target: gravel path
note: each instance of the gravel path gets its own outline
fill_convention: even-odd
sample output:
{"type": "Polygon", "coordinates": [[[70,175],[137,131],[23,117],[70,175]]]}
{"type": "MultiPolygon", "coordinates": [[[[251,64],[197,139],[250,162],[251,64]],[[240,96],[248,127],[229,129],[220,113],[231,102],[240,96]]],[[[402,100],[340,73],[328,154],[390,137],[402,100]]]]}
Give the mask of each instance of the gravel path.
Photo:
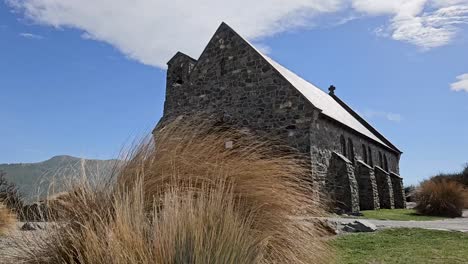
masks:
{"type": "MultiPolygon", "coordinates": [[[[403,221],[383,220],[379,220],[356,218],[325,218],[326,220],[342,224],[346,224],[351,223],[357,220],[366,220],[376,225],[377,229],[394,228],[418,228],[440,230],[459,231],[468,233],[468,210],[465,210],[463,218],[450,219],[430,221],[403,221]]],[[[46,230],[28,231],[19,231],[20,228],[23,223],[18,223],[18,228],[7,236],[0,236],[0,264],[13,263],[7,259],[8,255],[14,254],[13,248],[14,241],[28,240],[27,237],[37,237],[42,235],[46,235],[50,231],[49,227],[45,226],[46,230]]]]}
{"type": "MultiPolygon", "coordinates": [[[[382,220],[364,219],[370,222],[377,226],[378,229],[389,228],[418,228],[438,230],[444,230],[455,231],[468,232],[468,210],[465,210],[463,218],[446,219],[442,220],[428,221],[402,221],[386,220],[382,220]]],[[[360,219],[352,218],[327,218],[327,220],[343,224],[351,223],[360,219]]]]}
{"type": "Polygon", "coordinates": [[[39,240],[43,237],[46,237],[51,230],[46,226],[50,224],[44,223],[39,224],[47,229],[42,230],[28,231],[24,231],[20,230],[24,223],[18,221],[16,229],[9,232],[8,234],[0,236],[0,264],[9,264],[16,263],[14,260],[10,259],[13,256],[18,254],[15,250],[15,245],[23,243],[28,243],[25,241],[32,241],[39,240]]]}

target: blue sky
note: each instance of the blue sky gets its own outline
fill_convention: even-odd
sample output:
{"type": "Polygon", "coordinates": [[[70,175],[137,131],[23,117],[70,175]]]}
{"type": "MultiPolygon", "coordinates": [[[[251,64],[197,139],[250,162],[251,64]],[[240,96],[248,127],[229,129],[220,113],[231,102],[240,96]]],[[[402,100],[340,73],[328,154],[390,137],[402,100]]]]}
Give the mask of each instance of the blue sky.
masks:
{"type": "Polygon", "coordinates": [[[165,62],[178,50],[197,57],[221,21],[225,21],[266,51],[277,61],[324,90],[331,84],[337,87],[336,94],[365,117],[404,152],[401,161],[401,173],[408,185],[438,172],[459,170],[468,160],[468,57],[468,2],[463,0],[408,0],[394,6],[380,0],[289,1],[280,8],[262,8],[261,1],[240,14],[236,6],[209,5],[211,0],[205,0],[199,11],[180,4],[162,4],[158,1],[141,0],[130,9],[124,0],[116,0],[111,7],[103,0],[85,3],[89,1],[28,0],[22,1],[8,0],[0,4],[0,163],[41,161],[60,154],[105,159],[116,157],[122,147],[150,132],[161,116],[165,90],[165,62]]]}

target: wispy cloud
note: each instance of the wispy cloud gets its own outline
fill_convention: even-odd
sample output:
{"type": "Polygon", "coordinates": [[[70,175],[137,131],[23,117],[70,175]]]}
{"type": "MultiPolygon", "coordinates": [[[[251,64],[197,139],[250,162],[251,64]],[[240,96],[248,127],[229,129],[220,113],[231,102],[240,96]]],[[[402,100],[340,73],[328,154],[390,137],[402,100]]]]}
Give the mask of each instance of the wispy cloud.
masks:
{"type": "Polygon", "coordinates": [[[468,73],[464,74],[457,76],[457,81],[451,84],[451,90],[456,91],[463,91],[468,92],[468,73]]]}
{"type": "Polygon", "coordinates": [[[362,0],[353,0],[353,7],[358,11],[363,12],[369,15],[388,15],[392,16],[388,25],[380,27],[375,31],[379,36],[389,37],[399,41],[407,42],[427,50],[449,44],[456,36],[460,29],[458,26],[462,24],[468,24],[468,0],[362,0]]]}
{"type": "Polygon", "coordinates": [[[246,37],[258,45],[262,38],[286,31],[317,26],[330,20],[319,18],[344,17],[337,25],[345,23],[358,17],[373,16],[383,16],[388,18],[388,22],[376,30],[379,36],[385,36],[398,41],[407,42],[426,50],[448,44],[456,37],[460,30],[460,25],[468,23],[468,0],[287,0],[238,0],[234,1],[218,0],[189,1],[144,0],[130,2],[125,0],[4,0],[12,7],[34,22],[59,28],[64,27],[76,28],[83,31],[83,38],[106,42],[114,46],[128,57],[149,65],[164,68],[167,60],[178,50],[185,52],[195,57],[199,55],[207,41],[221,21],[225,21],[246,37]]]}
{"type": "Polygon", "coordinates": [[[360,113],[362,116],[369,119],[377,119],[375,118],[385,119],[389,121],[396,122],[401,122],[403,119],[401,115],[396,113],[380,111],[368,110],[365,111],[360,113]]]}
{"type": "Polygon", "coordinates": [[[268,55],[271,54],[272,50],[270,46],[260,43],[253,43],[254,46],[263,53],[268,55]]]}
{"type": "Polygon", "coordinates": [[[44,37],[40,35],[30,33],[22,32],[23,33],[19,33],[19,36],[29,39],[43,39],[44,37]]]}

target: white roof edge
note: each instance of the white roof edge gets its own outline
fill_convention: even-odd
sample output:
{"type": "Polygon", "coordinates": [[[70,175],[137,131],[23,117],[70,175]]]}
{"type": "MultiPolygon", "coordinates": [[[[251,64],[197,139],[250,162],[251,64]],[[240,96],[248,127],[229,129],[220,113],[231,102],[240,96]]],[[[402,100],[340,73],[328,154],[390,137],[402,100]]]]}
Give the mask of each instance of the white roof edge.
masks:
{"type": "Polygon", "coordinates": [[[337,102],[332,97],[322,90],[299,76],[261,52],[247,40],[238,34],[240,37],[254,49],[294,87],[314,106],[322,110],[322,113],[329,117],[358,132],[385,146],[388,148],[393,149],[385,143],[353,116],[337,102]]]}
{"type": "Polygon", "coordinates": [[[391,148],[381,140],[361,123],[329,95],[319,88],[308,82],[289,70],[265,55],[261,54],[271,65],[303,95],[308,99],[311,104],[323,111],[322,113],[339,122],[389,148],[391,148]]]}

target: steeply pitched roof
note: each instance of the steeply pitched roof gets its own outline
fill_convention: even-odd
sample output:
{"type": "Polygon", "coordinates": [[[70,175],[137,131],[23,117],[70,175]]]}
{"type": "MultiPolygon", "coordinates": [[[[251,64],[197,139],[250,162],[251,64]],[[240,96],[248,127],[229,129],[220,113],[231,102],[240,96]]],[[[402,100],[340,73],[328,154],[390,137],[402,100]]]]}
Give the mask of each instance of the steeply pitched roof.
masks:
{"type": "Polygon", "coordinates": [[[401,151],[386,138],[379,132],[373,127],[363,118],[356,112],[338,97],[333,93],[330,93],[330,96],[336,101],[352,115],[368,129],[389,146],[394,150],[399,151],[397,152],[402,153],[401,151]]]}
{"type": "Polygon", "coordinates": [[[295,74],[258,50],[248,41],[223,22],[218,29],[217,32],[226,27],[243,40],[272,66],[279,74],[302,94],[312,105],[321,110],[323,114],[334,120],[371,139],[385,147],[398,153],[402,153],[399,150],[379,133],[363,119],[358,115],[351,108],[347,109],[331,96],[326,93],[322,90],[314,85],[295,74]]]}
{"type": "Polygon", "coordinates": [[[259,52],[283,77],[303,95],[308,99],[310,103],[321,110],[323,114],[362,134],[387,147],[393,149],[365,126],[362,123],[330,96],[322,90],[303,79],[267,56],[259,52]]]}
{"type": "Polygon", "coordinates": [[[179,51],[179,52],[176,53],[167,63],[168,65],[172,63],[176,58],[180,57],[184,57],[190,60],[194,63],[195,63],[198,61],[193,58],[179,51]]]}
{"type": "Polygon", "coordinates": [[[332,97],[319,88],[295,74],[258,50],[248,41],[223,22],[220,27],[227,27],[252,47],[260,55],[281,75],[306,98],[307,98],[312,105],[321,110],[323,114],[356,131],[388,148],[397,152],[401,153],[398,149],[366,122],[361,118],[355,118],[357,114],[353,111],[354,115],[339,103],[332,97]]]}

